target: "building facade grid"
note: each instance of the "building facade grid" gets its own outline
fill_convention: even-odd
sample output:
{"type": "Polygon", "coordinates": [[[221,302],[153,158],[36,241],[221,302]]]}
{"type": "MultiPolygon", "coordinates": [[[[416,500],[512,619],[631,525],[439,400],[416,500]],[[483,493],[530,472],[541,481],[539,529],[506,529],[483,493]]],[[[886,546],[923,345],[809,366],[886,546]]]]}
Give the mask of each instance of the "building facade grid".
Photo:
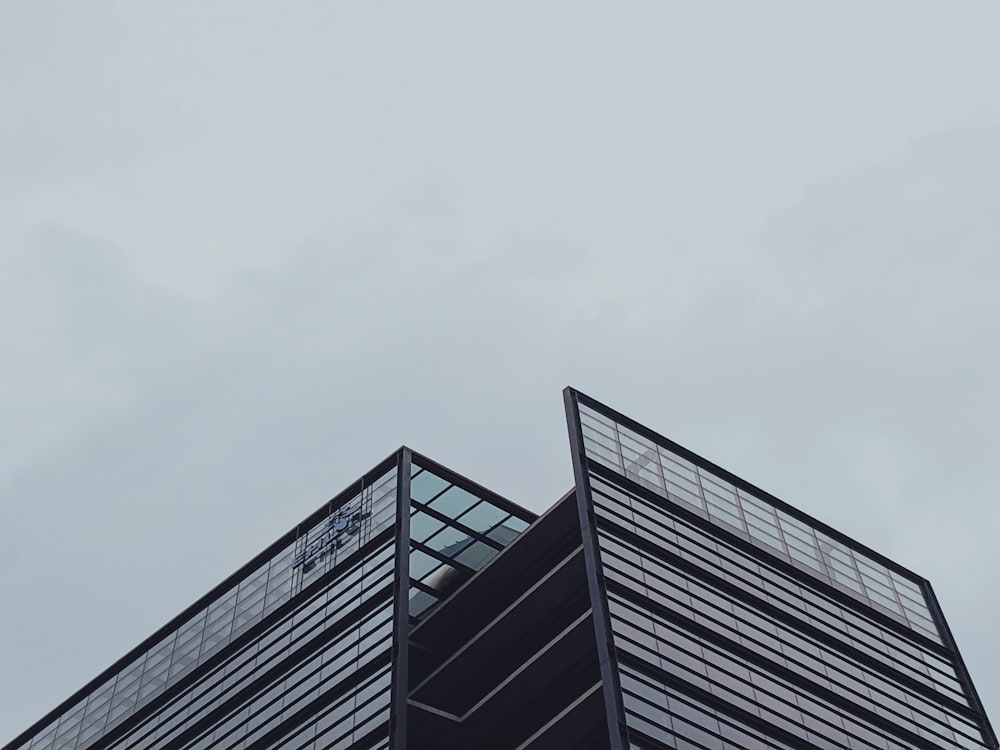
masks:
{"type": "Polygon", "coordinates": [[[960,658],[938,626],[944,620],[932,610],[927,582],[861,547],[599,403],[571,391],[567,395],[568,417],[576,430],[575,465],[583,502],[592,510],[614,654],[620,688],[609,693],[630,747],[752,748],[761,736],[778,746],[886,750],[996,747],[995,740],[960,658]]]}
{"type": "Polygon", "coordinates": [[[568,388],[564,393],[576,486],[541,518],[405,446],[396,451],[13,741],[2,750],[463,750],[761,750],[996,750],[998,744],[928,581],[589,397],[568,388]]]}

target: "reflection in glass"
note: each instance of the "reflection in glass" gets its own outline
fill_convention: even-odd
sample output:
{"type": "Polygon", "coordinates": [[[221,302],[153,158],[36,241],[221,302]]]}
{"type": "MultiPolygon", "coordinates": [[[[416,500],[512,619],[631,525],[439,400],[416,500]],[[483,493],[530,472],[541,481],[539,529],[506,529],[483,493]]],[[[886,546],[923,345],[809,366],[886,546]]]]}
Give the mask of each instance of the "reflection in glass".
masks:
{"type": "Polygon", "coordinates": [[[424,470],[411,479],[410,488],[410,494],[412,499],[425,504],[449,486],[449,482],[433,474],[428,471],[424,470]]]}
{"type": "Polygon", "coordinates": [[[505,546],[514,540],[522,531],[514,527],[511,521],[519,521],[521,520],[512,518],[503,524],[493,529],[487,533],[487,537],[496,541],[505,546]]]}
{"type": "Polygon", "coordinates": [[[409,564],[410,572],[410,576],[417,579],[421,578],[440,564],[438,560],[431,556],[419,550],[412,550],[410,554],[410,560],[409,564]]]}
{"type": "Polygon", "coordinates": [[[484,501],[475,506],[460,516],[458,519],[460,523],[473,530],[482,533],[491,528],[505,518],[509,513],[495,506],[484,501]]]}
{"type": "Polygon", "coordinates": [[[477,541],[462,552],[456,556],[456,560],[476,570],[480,568],[490,559],[497,554],[498,550],[481,542],[477,541]]]}
{"type": "Polygon", "coordinates": [[[420,616],[431,606],[437,602],[436,598],[419,589],[411,588],[409,600],[409,614],[414,617],[420,616]]]}
{"type": "Polygon", "coordinates": [[[736,486],[706,468],[696,466],[663,445],[654,445],[650,439],[588,407],[580,407],[580,414],[586,450],[589,457],[666,498],[694,509],[746,534],[754,544],[787,555],[815,576],[897,618],[922,634],[940,642],[940,636],[917,584],[867,557],[862,551],[852,548],[766,500],[736,486]],[[834,569],[834,557],[841,557],[860,572],[859,578],[834,569]],[[654,467],[666,480],[666,487],[652,471],[654,467]],[[793,551],[785,538],[786,534],[795,539],[793,551]],[[903,603],[903,591],[910,597],[903,603]]]}
{"type": "Polygon", "coordinates": [[[426,514],[421,512],[418,512],[411,516],[410,525],[410,537],[412,541],[423,542],[430,536],[443,528],[445,523],[426,514]]]}
{"type": "Polygon", "coordinates": [[[445,527],[442,531],[432,537],[426,542],[426,546],[447,556],[453,557],[460,552],[473,541],[466,533],[454,527],[445,527]]]}
{"type": "Polygon", "coordinates": [[[435,511],[451,518],[456,518],[473,505],[480,499],[472,494],[456,486],[453,486],[445,492],[434,499],[430,505],[435,511]]]}

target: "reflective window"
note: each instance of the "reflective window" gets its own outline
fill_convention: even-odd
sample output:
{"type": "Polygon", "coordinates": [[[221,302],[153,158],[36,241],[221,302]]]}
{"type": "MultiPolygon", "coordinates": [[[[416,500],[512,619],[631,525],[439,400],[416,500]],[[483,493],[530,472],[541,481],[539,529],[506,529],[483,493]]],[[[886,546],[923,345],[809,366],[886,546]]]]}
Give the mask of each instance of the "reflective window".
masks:
{"type": "Polygon", "coordinates": [[[888,568],[773,505],[767,498],[756,496],[680,456],[665,445],[660,445],[588,407],[580,405],[580,414],[587,456],[656,493],[690,508],[710,520],[745,536],[756,544],[779,553],[843,591],[906,623],[915,630],[941,643],[940,637],[917,581],[888,568]]]}
{"type": "Polygon", "coordinates": [[[501,524],[490,530],[485,536],[505,546],[515,539],[519,534],[527,528],[528,524],[527,522],[515,517],[510,517],[501,524]]]}
{"type": "Polygon", "coordinates": [[[616,527],[632,533],[683,558],[747,591],[755,591],[766,601],[841,640],[847,630],[847,642],[881,661],[889,654],[897,666],[918,679],[951,694],[950,698],[966,701],[952,664],[943,656],[893,632],[875,621],[837,603],[831,598],[797,584],[794,579],[774,568],[767,568],[738,548],[708,534],[689,522],[670,516],[668,504],[658,506],[629,494],[595,476],[591,481],[596,514],[616,527]]]}
{"type": "Polygon", "coordinates": [[[412,550],[410,554],[410,560],[409,564],[410,570],[410,577],[420,579],[426,574],[440,565],[440,561],[428,554],[419,550],[412,550]]]}
{"type": "Polygon", "coordinates": [[[427,503],[450,486],[450,483],[444,479],[439,477],[428,471],[420,471],[412,477],[410,483],[410,493],[412,499],[421,503],[427,503]]]}
{"type": "MultiPolygon", "coordinates": [[[[750,711],[771,726],[774,736],[806,737],[819,747],[940,748],[985,748],[974,713],[968,707],[953,668],[941,648],[905,634],[906,628],[879,623],[865,608],[847,606],[819,581],[781,568],[750,546],[724,540],[701,522],[679,513],[670,502],[628,491],[595,472],[590,481],[597,524],[601,563],[609,596],[615,647],[623,671],[631,665],[643,668],[647,686],[674,684],[687,697],[706,690],[732,708],[708,715],[695,706],[686,713],[671,711],[667,699],[625,695],[627,723],[637,739],[712,747],[757,747],[727,743],[749,735],[736,721],[739,711],[750,711]]],[[[800,525],[789,536],[798,540],[810,531],[800,525]]],[[[707,510],[699,517],[712,524],[719,516],[707,510]]],[[[880,571],[866,571],[875,581],[880,571]]],[[[712,497],[707,506],[724,502],[712,497]]]]}
{"type": "Polygon", "coordinates": [[[436,604],[456,590],[529,526],[529,519],[519,517],[520,510],[502,507],[504,502],[496,497],[481,497],[420,467],[415,460],[413,473],[411,499],[410,616],[416,619],[427,616],[436,604]]]}
{"type": "Polygon", "coordinates": [[[473,530],[484,533],[509,516],[507,512],[487,502],[481,502],[458,517],[459,523],[473,530]]]}
{"type": "Polygon", "coordinates": [[[428,537],[444,528],[444,522],[425,513],[421,512],[416,512],[411,516],[410,523],[410,537],[413,541],[424,542],[428,537]]]}
{"type": "Polygon", "coordinates": [[[90,694],[68,709],[58,721],[31,739],[30,750],[60,750],[64,747],[74,747],[80,750],[147,703],[162,694],[167,687],[213,657],[240,635],[255,627],[321,575],[333,570],[343,560],[374,538],[389,531],[395,523],[396,478],[394,468],[337,508],[330,508],[323,518],[301,533],[297,541],[280,549],[201,610],[192,614],[173,631],[164,636],[115,675],[94,687],[90,694]]]}
{"type": "Polygon", "coordinates": [[[433,499],[428,505],[434,510],[450,518],[457,518],[464,512],[479,501],[479,498],[465,490],[456,486],[452,486],[445,492],[433,499]]]}
{"type": "Polygon", "coordinates": [[[452,526],[447,526],[424,543],[427,547],[449,557],[453,557],[473,542],[473,538],[466,532],[459,528],[452,526]]]}
{"type": "Polygon", "coordinates": [[[477,541],[460,552],[455,558],[457,561],[474,569],[478,569],[483,566],[486,562],[499,552],[495,547],[477,541]]]}

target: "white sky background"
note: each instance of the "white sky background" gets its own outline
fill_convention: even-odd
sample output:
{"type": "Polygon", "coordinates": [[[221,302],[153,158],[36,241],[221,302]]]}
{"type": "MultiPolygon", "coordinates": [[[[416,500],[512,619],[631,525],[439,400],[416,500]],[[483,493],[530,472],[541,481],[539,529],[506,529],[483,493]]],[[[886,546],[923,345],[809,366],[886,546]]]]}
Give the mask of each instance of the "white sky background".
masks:
{"type": "Polygon", "coordinates": [[[572,484],[560,389],[571,383],[931,579],[992,719],[1000,721],[998,426],[1000,272],[1000,5],[990,2],[565,2],[449,3],[53,2],[7,0],[0,9],[0,740],[10,739],[403,442],[536,511],[546,508],[572,484]]]}

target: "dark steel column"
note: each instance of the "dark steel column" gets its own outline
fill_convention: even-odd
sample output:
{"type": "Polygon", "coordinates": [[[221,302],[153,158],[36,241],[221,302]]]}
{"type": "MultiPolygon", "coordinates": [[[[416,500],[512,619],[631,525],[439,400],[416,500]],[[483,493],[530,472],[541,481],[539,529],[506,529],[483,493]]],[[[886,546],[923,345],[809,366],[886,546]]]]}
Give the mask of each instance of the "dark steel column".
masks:
{"type": "Polygon", "coordinates": [[[627,750],[629,744],[626,736],[624,708],[622,704],[617,659],[611,640],[611,625],[607,602],[607,595],[601,571],[596,528],[590,494],[590,487],[579,415],[579,406],[576,391],[567,387],[563,392],[568,425],[575,482],[577,503],[582,535],[582,542],[588,589],[592,607],[610,746],[610,750],[627,750]]]}
{"type": "Polygon", "coordinates": [[[408,660],[409,618],[409,536],[410,517],[409,508],[411,465],[411,451],[404,447],[399,450],[397,461],[397,501],[394,594],[394,615],[392,657],[393,667],[392,679],[391,728],[390,750],[406,750],[407,730],[408,660]]]}
{"type": "Polygon", "coordinates": [[[951,659],[957,675],[971,707],[980,714],[979,726],[986,744],[993,748],[1000,746],[998,740],[972,681],[969,673],[931,585],[928,580],[923,580],[921,588],[926,600],[945,647],[951,652],[951,659]]]}

